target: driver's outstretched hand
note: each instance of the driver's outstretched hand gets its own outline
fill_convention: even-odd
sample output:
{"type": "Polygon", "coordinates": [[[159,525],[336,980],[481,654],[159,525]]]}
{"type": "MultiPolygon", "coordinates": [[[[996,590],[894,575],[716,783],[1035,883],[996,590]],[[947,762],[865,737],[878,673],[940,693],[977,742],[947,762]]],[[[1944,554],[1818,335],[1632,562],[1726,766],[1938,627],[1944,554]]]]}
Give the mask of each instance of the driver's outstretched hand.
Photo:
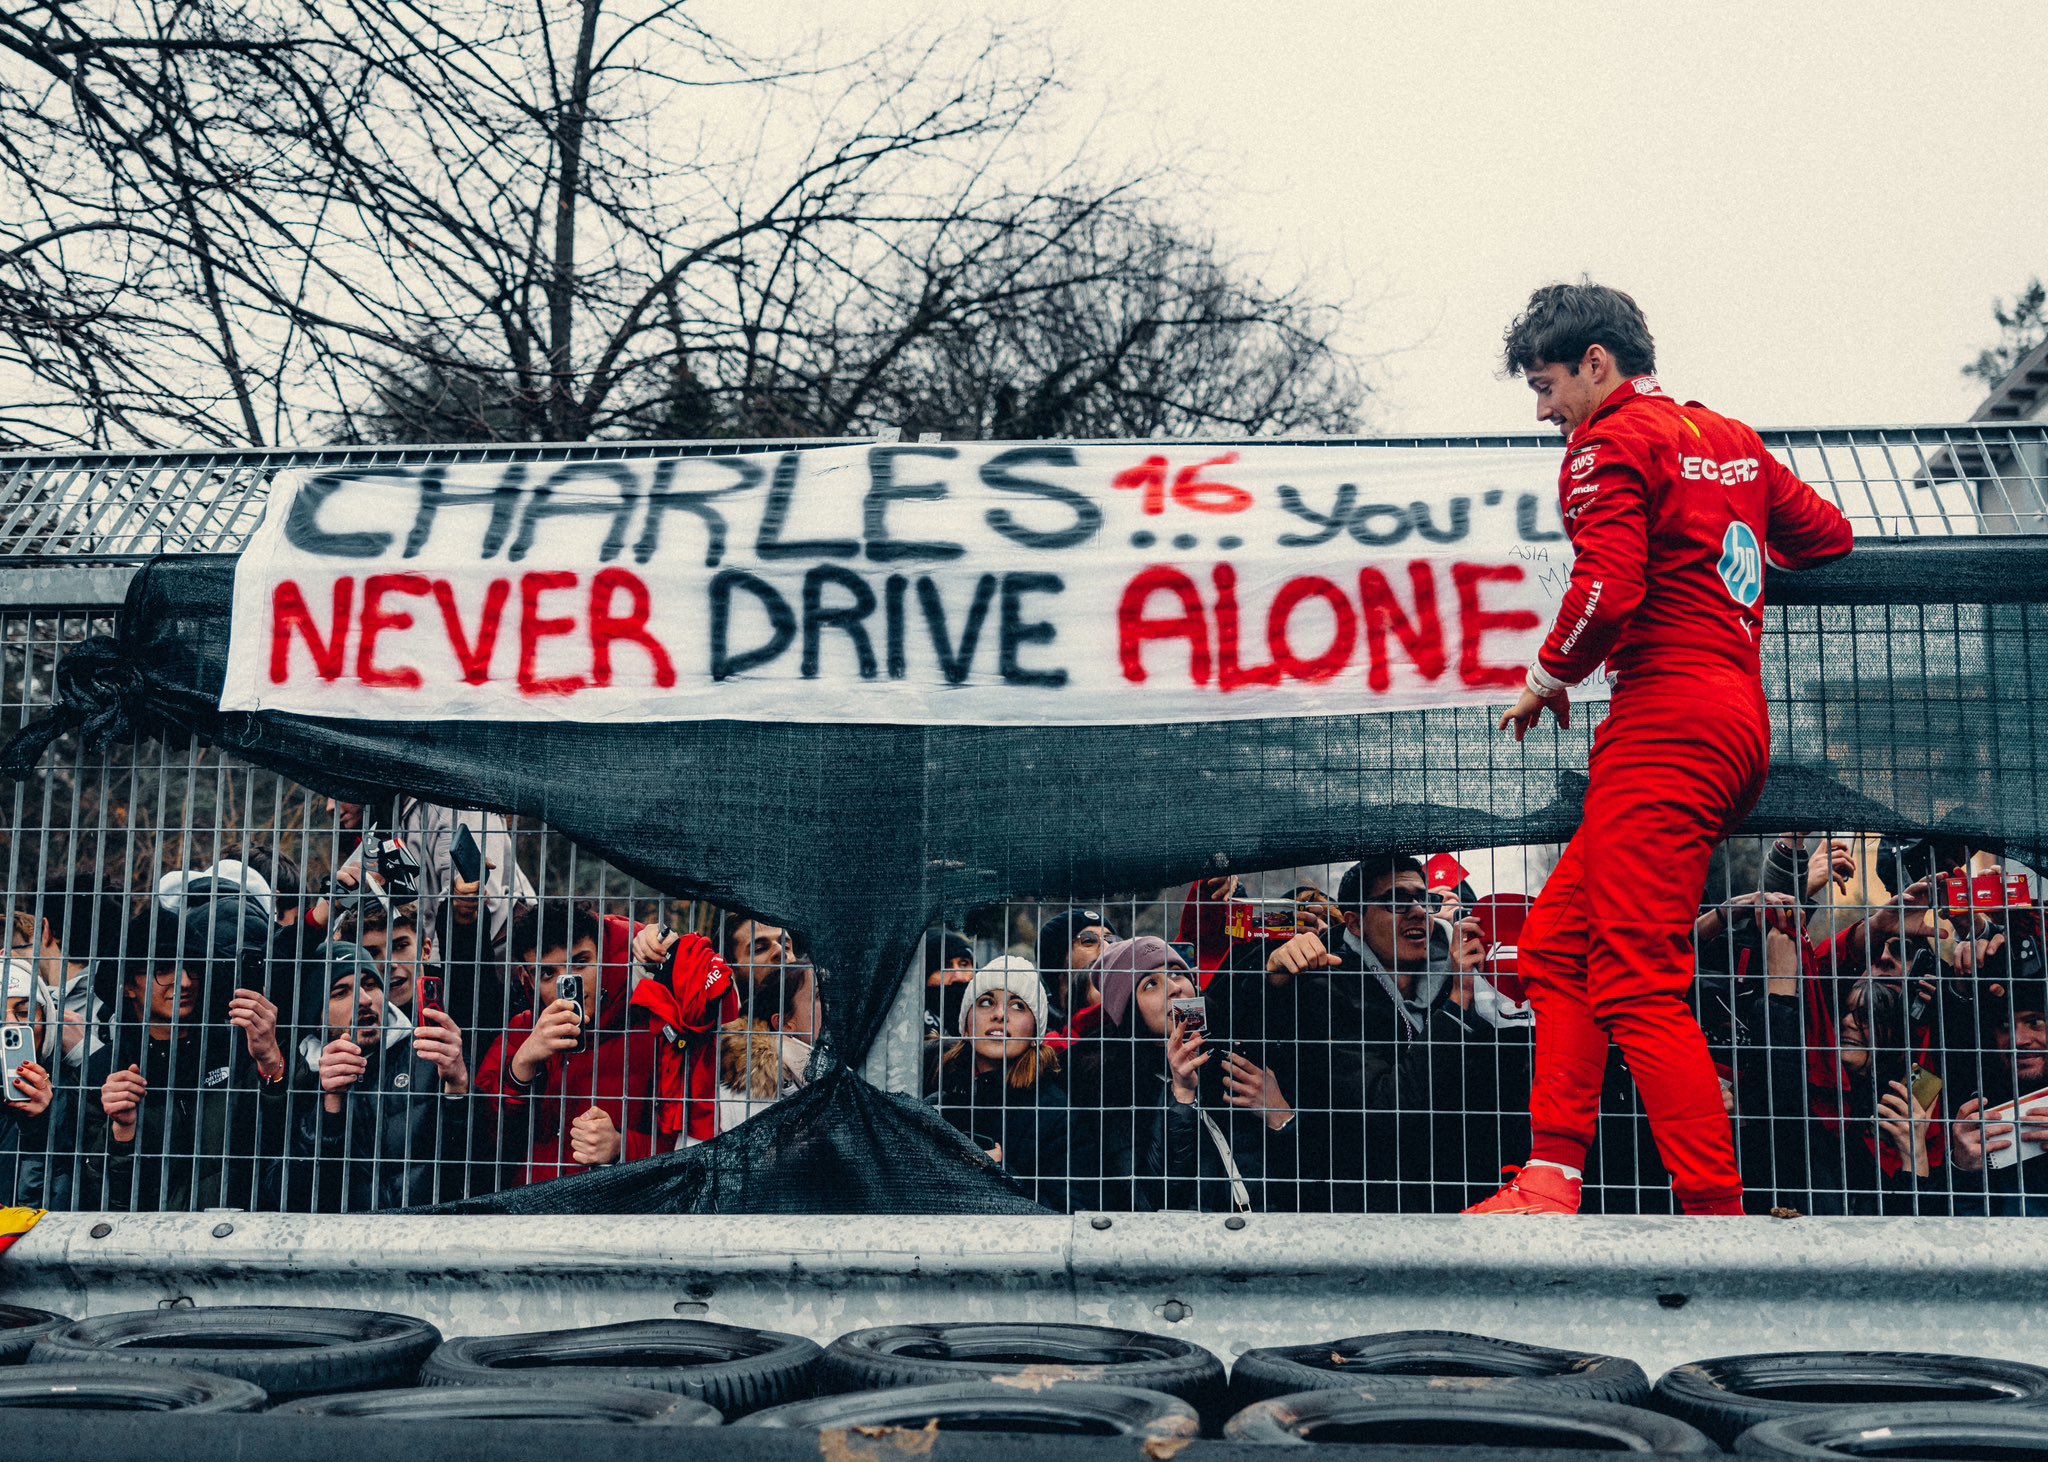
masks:
{"type": "Polygon", "coordinates": [[[1525,687],[1514,704],[1502,717],[1499,728],[1504,732],[1512,729],[1516,742],[1521,742],[1529,731],[1538,723],[1546,706],[1550,709],[1559,727],[1568,729],[1570,725],[1570,709],[1568,692],[1562,689],[1548,699],[1540,697],[1525,687]]]}

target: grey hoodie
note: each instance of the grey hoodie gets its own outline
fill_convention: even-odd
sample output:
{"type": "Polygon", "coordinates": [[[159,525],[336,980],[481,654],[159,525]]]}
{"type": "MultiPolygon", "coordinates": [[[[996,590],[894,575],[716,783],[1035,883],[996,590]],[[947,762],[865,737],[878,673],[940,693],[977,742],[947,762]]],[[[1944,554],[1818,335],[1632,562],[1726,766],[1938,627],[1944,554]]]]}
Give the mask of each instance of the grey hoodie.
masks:
{"type": "Polygon", "coordinates": [[[1413,994],[1407,997],[1401,996],[1395,973],[1389,970],[1367,943],[1353,936],[1347,927],[1343,937],[1365,970],[1374,976],[1395,1006],[1411,1033],[1419,1035],[1426,1029],[1430,1012],[1448,997],[1456,972],[1447,947],[1440,952],[1436,929],[1432,929],[1427,962],[1421,971],[1403,971],[1415,975],[1413,994]]]}

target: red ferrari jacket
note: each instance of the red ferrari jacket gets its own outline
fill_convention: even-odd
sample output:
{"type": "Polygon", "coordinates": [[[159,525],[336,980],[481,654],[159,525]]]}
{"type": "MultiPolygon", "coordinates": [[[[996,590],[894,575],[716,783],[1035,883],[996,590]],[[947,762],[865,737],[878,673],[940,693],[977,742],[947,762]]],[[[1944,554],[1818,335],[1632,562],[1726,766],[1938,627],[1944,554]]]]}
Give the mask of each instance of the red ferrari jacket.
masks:
{"type": "Polygon", "coordinates": [[[1074,1012],[1067,1025],[1062,1029],[1049,1033],[1044,1042],[1045,1046],[1057,1054],[1064,1055],[1075,1043],[1092,1035],[1102,1025],[1103,1009],[1098,1001],[1085,1006],[1074,1012]]]}
{"type": "Polygon", "coordinates": [[[501,1132],[515,1136],[532,1133],[524,1182],[540,1182],[587,1170],[572,1159],[569,1128],[576,1117],[593,1105],[604,1110],[622,1135],[621,1162],[637,1161],[674,1144],[659,1142],[663,1038],[638,1015],[631,1001],[632,966],[631,945],[637,926],[622,917],[603,916],[596,1017],[584,1050],[557,1054],[542,1066],[530,1085],[521,1086],[511,1072],[511,1059],[532,1029],[535,1011],[519,1012],[484,1057],[474,1085],[477,1099],[494,1104],[501,1132]]]}
{"type": "Polygon", "coordinates": [[[1579,682],[1605,660],[1619,680],[1732,669],[1757,677],[1765,564],[1797,570],[1847,555],[1854,540],[1846,517],[1774,459],[1751,428],[1698,406],[1669,399],[1650,376],[1625,381],[1571,436],[1560,472],[1560,506],[1576,560],[1561,609],[1532,670],[1531,685],[1546,692],[1579,682]]]}
{"type": "Polygon", "coordinates": [[[731,969],[704,937],[691,933],[680,938],[661,976],[642,979],[633,991],[632,1002],[641,1017],[655,1028],[662,1038],[661,1107],[658,1130],[672,1147],[679,1134],[693,1144],[719,1136],[717,1035],[722,1026],[740,1016],[740,1002],[731,969]]]}

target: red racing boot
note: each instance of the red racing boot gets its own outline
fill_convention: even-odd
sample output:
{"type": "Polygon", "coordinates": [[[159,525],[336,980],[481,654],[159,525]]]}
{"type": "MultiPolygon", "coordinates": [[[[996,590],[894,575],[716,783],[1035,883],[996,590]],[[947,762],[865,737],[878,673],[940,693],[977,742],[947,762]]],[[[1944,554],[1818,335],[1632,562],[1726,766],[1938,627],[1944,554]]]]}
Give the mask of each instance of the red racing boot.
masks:
{"type": "Polygon", "coordinates": [[[1494,1196],[1464,1210],[1468,1214],[1521,1215],[1573,1215],[1579,1212],[1583,1185],[1581,1179],[1570,1177],[1556,1167],[1529,1166],[1503,1170],[1510,1174],[1509,1180],[1494,1196]]]}

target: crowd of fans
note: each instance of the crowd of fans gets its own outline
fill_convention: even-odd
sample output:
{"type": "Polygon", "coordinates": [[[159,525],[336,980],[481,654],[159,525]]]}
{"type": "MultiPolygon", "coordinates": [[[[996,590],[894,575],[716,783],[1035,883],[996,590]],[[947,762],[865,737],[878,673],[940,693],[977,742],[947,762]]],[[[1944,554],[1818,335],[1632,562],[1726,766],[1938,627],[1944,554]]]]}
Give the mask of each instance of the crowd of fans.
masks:
{"type": "MultiPolygon", "coordinates": [[[[250,843],[130,898],[62,879],[13,899],[1,968],[9,1077],[0,1110],[0,1202],[57,1208],[368,1210],[414,1206],[554,1179],[715,1139],[807,1084],[832,983],[792,933],[745,911],[724,911],[697,935],[534,891],[501,819],[406,801],[380,815],[339,807],[343,857],[316,889],[273,847],[250,843]]],[[[1454,1212],[1497,1188],[1503,1164],[1526,1151],[1533,1020],[1513,962],[1525,894],[1476,895],[1468,870],[1449,856],[1372,858],[1273,898],[1251,899],[1228,877],[1192,887],[1171,930],[1140,934],[1113,908],[1072,905],[996,936],[935,929],[923,945],[926,1100],[1026,1192],[1050,1209],[1454,1212]]],[[[1725,872],[1696,925],[1698,1011],[1720,1067],[1753,1212],[2048,1213],[2048,991],[2038,890],[2029,872],[1967,845],[1788,835],[1743,880],[1725,872]]],[[[1665,1180],[1617,1059],[1588,1184],[1589,1209],[1670,1211],[1665,1180]]]]}
{"type": "Polygon", "coordinates": [[[347,803],[336,808],[343,857],[321,889],[305,888],[299,867],[267,845],[231,846],[205,868],[172,872],[136,899],[85,886],[72,874],[13,898],[1,948],[9,1067],[0,1108],[0,1204],[173,1211],[220,1207],[332,1212],[398,1208],[462,1198],[648,1156],[711,1138],[803,1084],[820,1025],[821,983],[782,930],[742,912],[719,916],[707,939],[604,912],[595,903],[535,894],[501,818],[404,801],[381,824],[347,803]]]}
{"type": "MultiPolygon", "coordinates": [[[[1330,891],[1302,884],[1278,900],[1239,900],[1234,878],[1197,884],[1182,907],[1177,938],[1123,937],[1102,910],[1074,908],[1045,924],[1034,963],[1010,954],[977,968],[965,940],[949,933],[928,943],[926,1021],[935,1058],[927,1088],[943,1113],[1049,1207],[1132,1209],[1455,1212],[1497,1189],[1504,1163],[1525,1152],[1534,1019],[1515,971],[1513,940],[1531,900],[1524,894],[1476,897],[1464,867],[1447,856],[1352,864],[1330,891]]],[[[2021,1215],[2048,1211],[2048,991],[2038,886],[2031,871],[1960,843],[1790,835],[1770,842],[1748,888],[1703,907],[1695,926],[1696,999],[1737,1134],[1751,1211],[2021,1215]]],[[[1589,1210],[1672,1212],[1671,1197],[1624,1063],[1613,1054],[1589,1189],[1589,1210]]]]}

